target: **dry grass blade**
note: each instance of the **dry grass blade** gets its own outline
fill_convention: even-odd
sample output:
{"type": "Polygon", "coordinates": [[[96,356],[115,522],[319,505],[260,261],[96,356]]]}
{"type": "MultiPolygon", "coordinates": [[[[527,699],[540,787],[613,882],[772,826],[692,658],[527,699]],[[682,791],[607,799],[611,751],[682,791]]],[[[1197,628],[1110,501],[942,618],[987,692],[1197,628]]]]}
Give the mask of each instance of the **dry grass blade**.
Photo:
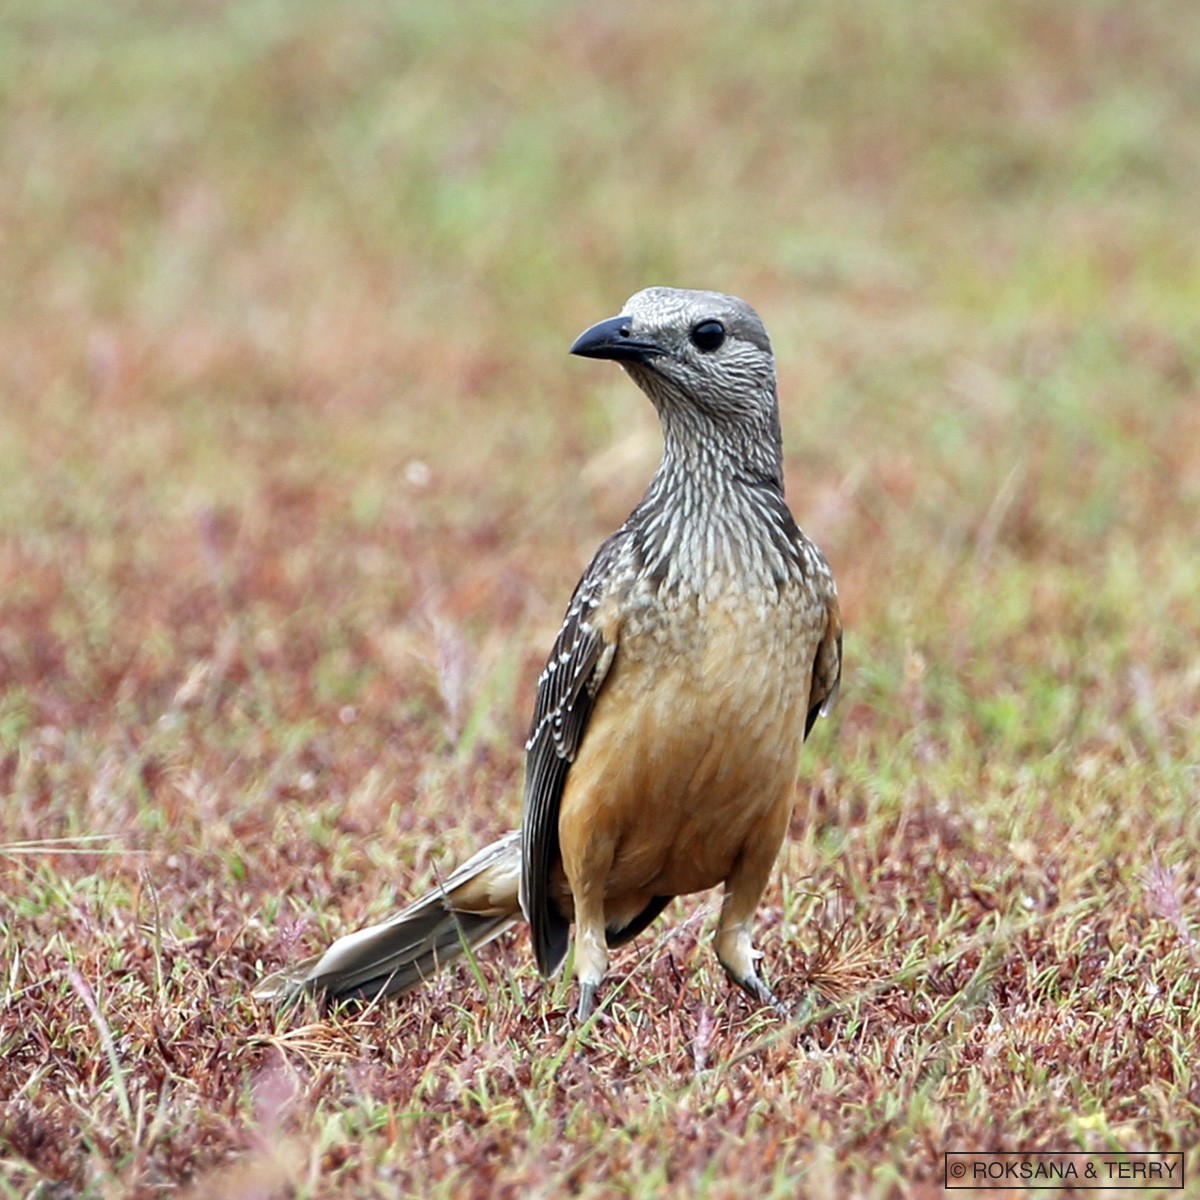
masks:
{"type": "Polygon", "coordinates": [[[278,1051],[283,1058],[296,1057],[310,1063],[356,1061],[362,1057],[364,1047],[375,1027],[373,1022],[365,1018],[355,1021],[339,1022],[325,1021],[251,1035],[246,1044],[250,1048],[270,1048],[278,1051]]]}
{"type": "Polygon", "coordinates": [[[0,843],[0,855],[14,856],[31,855],[70,855],[145,854],[145,851],[131,850],[119,844],[117,835],[98,834],[58,838],[43,838],[21,841],[0,843]]]}

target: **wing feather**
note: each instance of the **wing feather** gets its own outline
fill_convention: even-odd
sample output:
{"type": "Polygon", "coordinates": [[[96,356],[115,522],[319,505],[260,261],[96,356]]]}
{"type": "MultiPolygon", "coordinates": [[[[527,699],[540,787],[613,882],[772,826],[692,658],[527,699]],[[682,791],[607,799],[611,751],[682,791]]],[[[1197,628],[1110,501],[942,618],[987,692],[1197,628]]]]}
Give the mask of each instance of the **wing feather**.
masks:
{"type": "Polygon", "coordinates": [[[842,666],[842,626],[836,594],[828,599],[826,629],[814,659],[813,673],[805,731],[806,739],[818,717],[828,715],[837,697],[840,685],[842,666]]]}
{"type": "Polygon", "coordinates": [[[615,549],[615,538],[602,547],[577,588],[539,681],[527,749],[522,842],[521,903],[530,925],[535,956],[540,972],[548,976],[558,969],[567,952],[569,923],[551,892],[553,874],[559,858],[558,818],[563,791],[597,697],[616,651],[616,642],[606,639],[592,619],[602,600],[615,549]]]}

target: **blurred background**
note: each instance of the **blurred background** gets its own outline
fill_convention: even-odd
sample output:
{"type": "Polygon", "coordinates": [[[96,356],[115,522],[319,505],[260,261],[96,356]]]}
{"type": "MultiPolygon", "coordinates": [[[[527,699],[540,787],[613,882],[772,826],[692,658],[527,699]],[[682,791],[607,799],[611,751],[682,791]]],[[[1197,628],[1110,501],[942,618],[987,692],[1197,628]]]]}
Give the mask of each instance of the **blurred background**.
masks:
{"type": "MultiPolygon", "coordinates": [[[[743,295],[759,308],[777,345],[792,504],[830,555],[842,584],[854,672],[879,673],[880,702],[927,659],[1009,721],[1031,670],[1045,675],[1050,743],[1084,713],[1055,683],[1154,672],[1158,655],[1194,649],[1200,424],[1195,384],[1200,267],[1200,15],[1190,3],[1019,2],[583,5],[559,3],[241,3],[11,4],[0,46],[4,122],[0,200],[0,489],[3,700],[10,730],[105,720],[116,700],[147,722],[197,670],[249,688],[249,702],[310,714],[364,703],[386,723],[413,693],[395,674],[411,656],[474,660],[496,630],[536,658],[589,551],[635,502],[658,453],[654,415],[621,375],[566,358],[572,336],[648,283],[710,287],[743,295]]],[[[532,664],[521,659],[503,700],[505,738],[521,726],[532,664]]],[[[1163,721],[1179,699],[1163,681],[1163,721]]]]}
{"type": "Polygon", "coordinates": [[[80,955],[112,956],[122,941],[88,943],[86,915],[138,907],[144,869],[183,938],[263,920],[240,978],[287,954],[275,922],[310,919],[340,933],[428,876],[431,848],[456,855],[516,822],[522,741],[536,673],[579,570],[639,497],[659,452],[653,412],[618,370],[566,356],[574,336],[650,283],[739,293],[764,316],[778,356],[790,503],[831,560],[843,593],[848,667],[841,705],[805,762],[797,836],[805,869],[825,869],[861,849],[868,881],[900,828],[949,843],[954,869],[1042,899],[1090,861],[1062,850],[1079,837],[1128,882],[1155,852],[1192,861],[1200,705],[1200,7],[1191,0],[973,0],[621,4],[420,2],[6,0],[0,62],[0,842],[109,833],[150,857],[106,869],[85,858],[8,863],[5,891],[34,897],[9,934],[29,948],[67,930],[80,955]]]}

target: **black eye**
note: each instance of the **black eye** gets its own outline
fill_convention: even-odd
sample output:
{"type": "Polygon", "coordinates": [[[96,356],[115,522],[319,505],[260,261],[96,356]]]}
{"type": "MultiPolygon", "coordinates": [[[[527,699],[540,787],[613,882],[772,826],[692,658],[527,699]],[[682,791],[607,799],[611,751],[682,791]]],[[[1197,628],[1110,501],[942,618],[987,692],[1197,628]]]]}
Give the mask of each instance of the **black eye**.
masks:
{"type": "Polygon", "coordinates": [[[699,323],[692,328],[690,335],[692,343],[703,352],[711,352],[717,350],[723,343],[727,333],[722,323],[716,320],[708,320],[699,323]]]}

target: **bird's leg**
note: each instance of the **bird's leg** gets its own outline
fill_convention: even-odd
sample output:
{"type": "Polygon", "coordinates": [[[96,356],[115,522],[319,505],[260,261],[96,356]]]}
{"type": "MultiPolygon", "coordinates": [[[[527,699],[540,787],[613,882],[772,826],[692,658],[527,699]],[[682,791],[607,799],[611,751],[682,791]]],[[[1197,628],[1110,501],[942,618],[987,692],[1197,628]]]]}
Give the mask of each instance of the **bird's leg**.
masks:
{"type": "Polygon", "coordinates": [[[573,902],[575,975],[579,985],[578,1022],[586,1021],[594,1009],[596,994],[608,968],[608,950],[606,924],[606,886],[611,873],[615,846],[613,836],[592,817],[591,794],[584,788],[582,803],[578,799],[574,807],[569,805],[560,813],[559,830],[563,869],[573,902]],[[582,812],[585,818],[581,821],[574,819],[582,812]]]}
{"type": "Polygon", "coordinates": [[[588,888],[575,896],[575,919],[576,923],[575,970],[579,986],[579,1001],[576,1019],[581,1023],[589,1018],[593,1010],[596,994],[608,968],[608,954],[603,896],[598,889],[588,888]]]}
{"type": "Polygon", "coordinates": [[[758,1003],[772,1007],[780,1017],[788,1018],[791,1014],[757,973],[754,963],[762,954],[753,948],[748,928],[723,931],[730,934],[725,941],[718,941],[718,956],[728,976],[758,1003]]]}
{"type": "Polygon", "coordinates": [[[751,929],[753,918],[764,891],[790,815],[790,806],[781,805],[769,829],[749,843],[727,880],[725,894],[716,935],[716,949],[719,960],[730,978],[758,1002],[770,1006],[782,1017],[790,1016],[788,1011],[763,981],[756,970],[756,963],[762,954],[753,948],[751,929]]]}

